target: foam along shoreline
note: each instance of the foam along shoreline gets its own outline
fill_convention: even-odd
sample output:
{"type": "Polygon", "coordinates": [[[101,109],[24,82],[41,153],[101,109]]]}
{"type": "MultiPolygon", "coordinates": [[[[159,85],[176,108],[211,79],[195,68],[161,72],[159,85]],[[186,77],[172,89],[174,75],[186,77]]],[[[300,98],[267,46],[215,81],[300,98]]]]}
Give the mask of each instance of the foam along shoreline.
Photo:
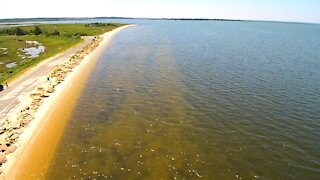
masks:
{"type": "Polygon", "coordinates": [[[0,169],[1,173],[0,178],[11,179],[29,178],[43,176],[47,169],[53,156],[58,143],[73,107],[77,100],[88,76],[100,56],[114,35],[118,32],[133,25],[127,25],[118,28],[99,36],[97,39],[70,58],[58,65],[49,75],[49,80],[45,82],[31,94],[32,100],[30,106],[23,108],[17,116],[20,120],[14,126],[8,134],[8,144],[3,143],[4,153],[0,153],[4,159],[0,169]],[[9,147],[11,152],[7,153],[9,147]],[[4,146],[9,145],[8,148],[4,146]]]}

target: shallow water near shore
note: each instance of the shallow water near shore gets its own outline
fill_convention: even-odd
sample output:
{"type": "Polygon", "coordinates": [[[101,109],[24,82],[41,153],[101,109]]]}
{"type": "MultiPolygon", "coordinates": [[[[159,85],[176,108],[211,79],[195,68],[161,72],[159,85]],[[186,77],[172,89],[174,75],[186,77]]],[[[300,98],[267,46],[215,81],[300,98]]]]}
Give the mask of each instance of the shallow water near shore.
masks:
{"type": "Polygon", "coordinates": [[[316,179],[320,174],[320,75],[319,71],[320,65],[320,25],[246,22],[151,21],[122,31],[115,37],[98,62],[90,76],[70,118],[57,150],[48,170],[45,175],[45,179],[98,179],[103,178],[126,179],[241,179],[316,179]]]}

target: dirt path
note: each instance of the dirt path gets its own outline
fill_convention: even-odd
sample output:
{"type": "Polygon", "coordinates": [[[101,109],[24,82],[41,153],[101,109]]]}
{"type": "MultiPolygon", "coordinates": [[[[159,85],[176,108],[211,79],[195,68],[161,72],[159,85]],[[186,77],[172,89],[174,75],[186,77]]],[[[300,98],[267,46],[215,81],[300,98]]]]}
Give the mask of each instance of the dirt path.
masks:
{"type": "Polygon", "coordinates": [[[24,103],[23,100],[25,96],[29,96],[34,89],[38,86],[45,81],[47,76],[52,69],[54,67],[58,64],[66,59],[90,43],[93,39],[93,37],[84,37],[85,41],[70,49],[63,53],[53,57],[44,60],[40,63],[26,72],[15,80],[9,84],[9,88],[4,90],[5,91],[0,92],[0,127],[4,118],[8,115],[10,115],[12,109],[14,109],[19,106],[23,106],[24,103]]]}

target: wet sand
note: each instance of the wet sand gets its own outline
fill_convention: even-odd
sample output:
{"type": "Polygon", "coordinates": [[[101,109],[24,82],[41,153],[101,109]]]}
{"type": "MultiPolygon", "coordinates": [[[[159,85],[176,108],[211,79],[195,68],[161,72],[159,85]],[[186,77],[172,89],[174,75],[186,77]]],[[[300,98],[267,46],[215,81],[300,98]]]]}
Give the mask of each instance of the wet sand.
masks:
{"type": "Polygon", "coordinates": [[[103,34],[103,38],[98,47],[94,50],[82,60],[80,65],[76,66],[67,76],[61,84],[57,86],[54,93],[50,97],[46,98],[35,114],[35,118],[25,130],[23,134],[20,137],[18,142],[19,148],[8,157],[8,163],[4,164],[2,177],[3,175],[7,179],[25,179],[44,178],[43,173],[47,170],[50,161],[53,157],[55,150],[60,138],[62,135],[69,116],[78,98],[90,72],[94,67],[97,60],[115,34],[125,28],[130,26],[124,26],[107,33],[103,34]]]}

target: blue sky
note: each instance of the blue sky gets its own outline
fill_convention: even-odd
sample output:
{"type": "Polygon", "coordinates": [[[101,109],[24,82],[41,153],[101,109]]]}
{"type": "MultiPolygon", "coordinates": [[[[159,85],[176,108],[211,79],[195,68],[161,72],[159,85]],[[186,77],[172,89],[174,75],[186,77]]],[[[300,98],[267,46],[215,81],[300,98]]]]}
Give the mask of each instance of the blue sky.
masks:
{"type": "Polygon", "coordinates": [[[298,22],[315,22],[320,23],[320,0],[84,0],[0,0],[0,18],[18,18],[41,17],[83,17],[106,16],[148,17],[185,18],[213,18],[236,19],[261,20],[293,21],[298,22]]]}

